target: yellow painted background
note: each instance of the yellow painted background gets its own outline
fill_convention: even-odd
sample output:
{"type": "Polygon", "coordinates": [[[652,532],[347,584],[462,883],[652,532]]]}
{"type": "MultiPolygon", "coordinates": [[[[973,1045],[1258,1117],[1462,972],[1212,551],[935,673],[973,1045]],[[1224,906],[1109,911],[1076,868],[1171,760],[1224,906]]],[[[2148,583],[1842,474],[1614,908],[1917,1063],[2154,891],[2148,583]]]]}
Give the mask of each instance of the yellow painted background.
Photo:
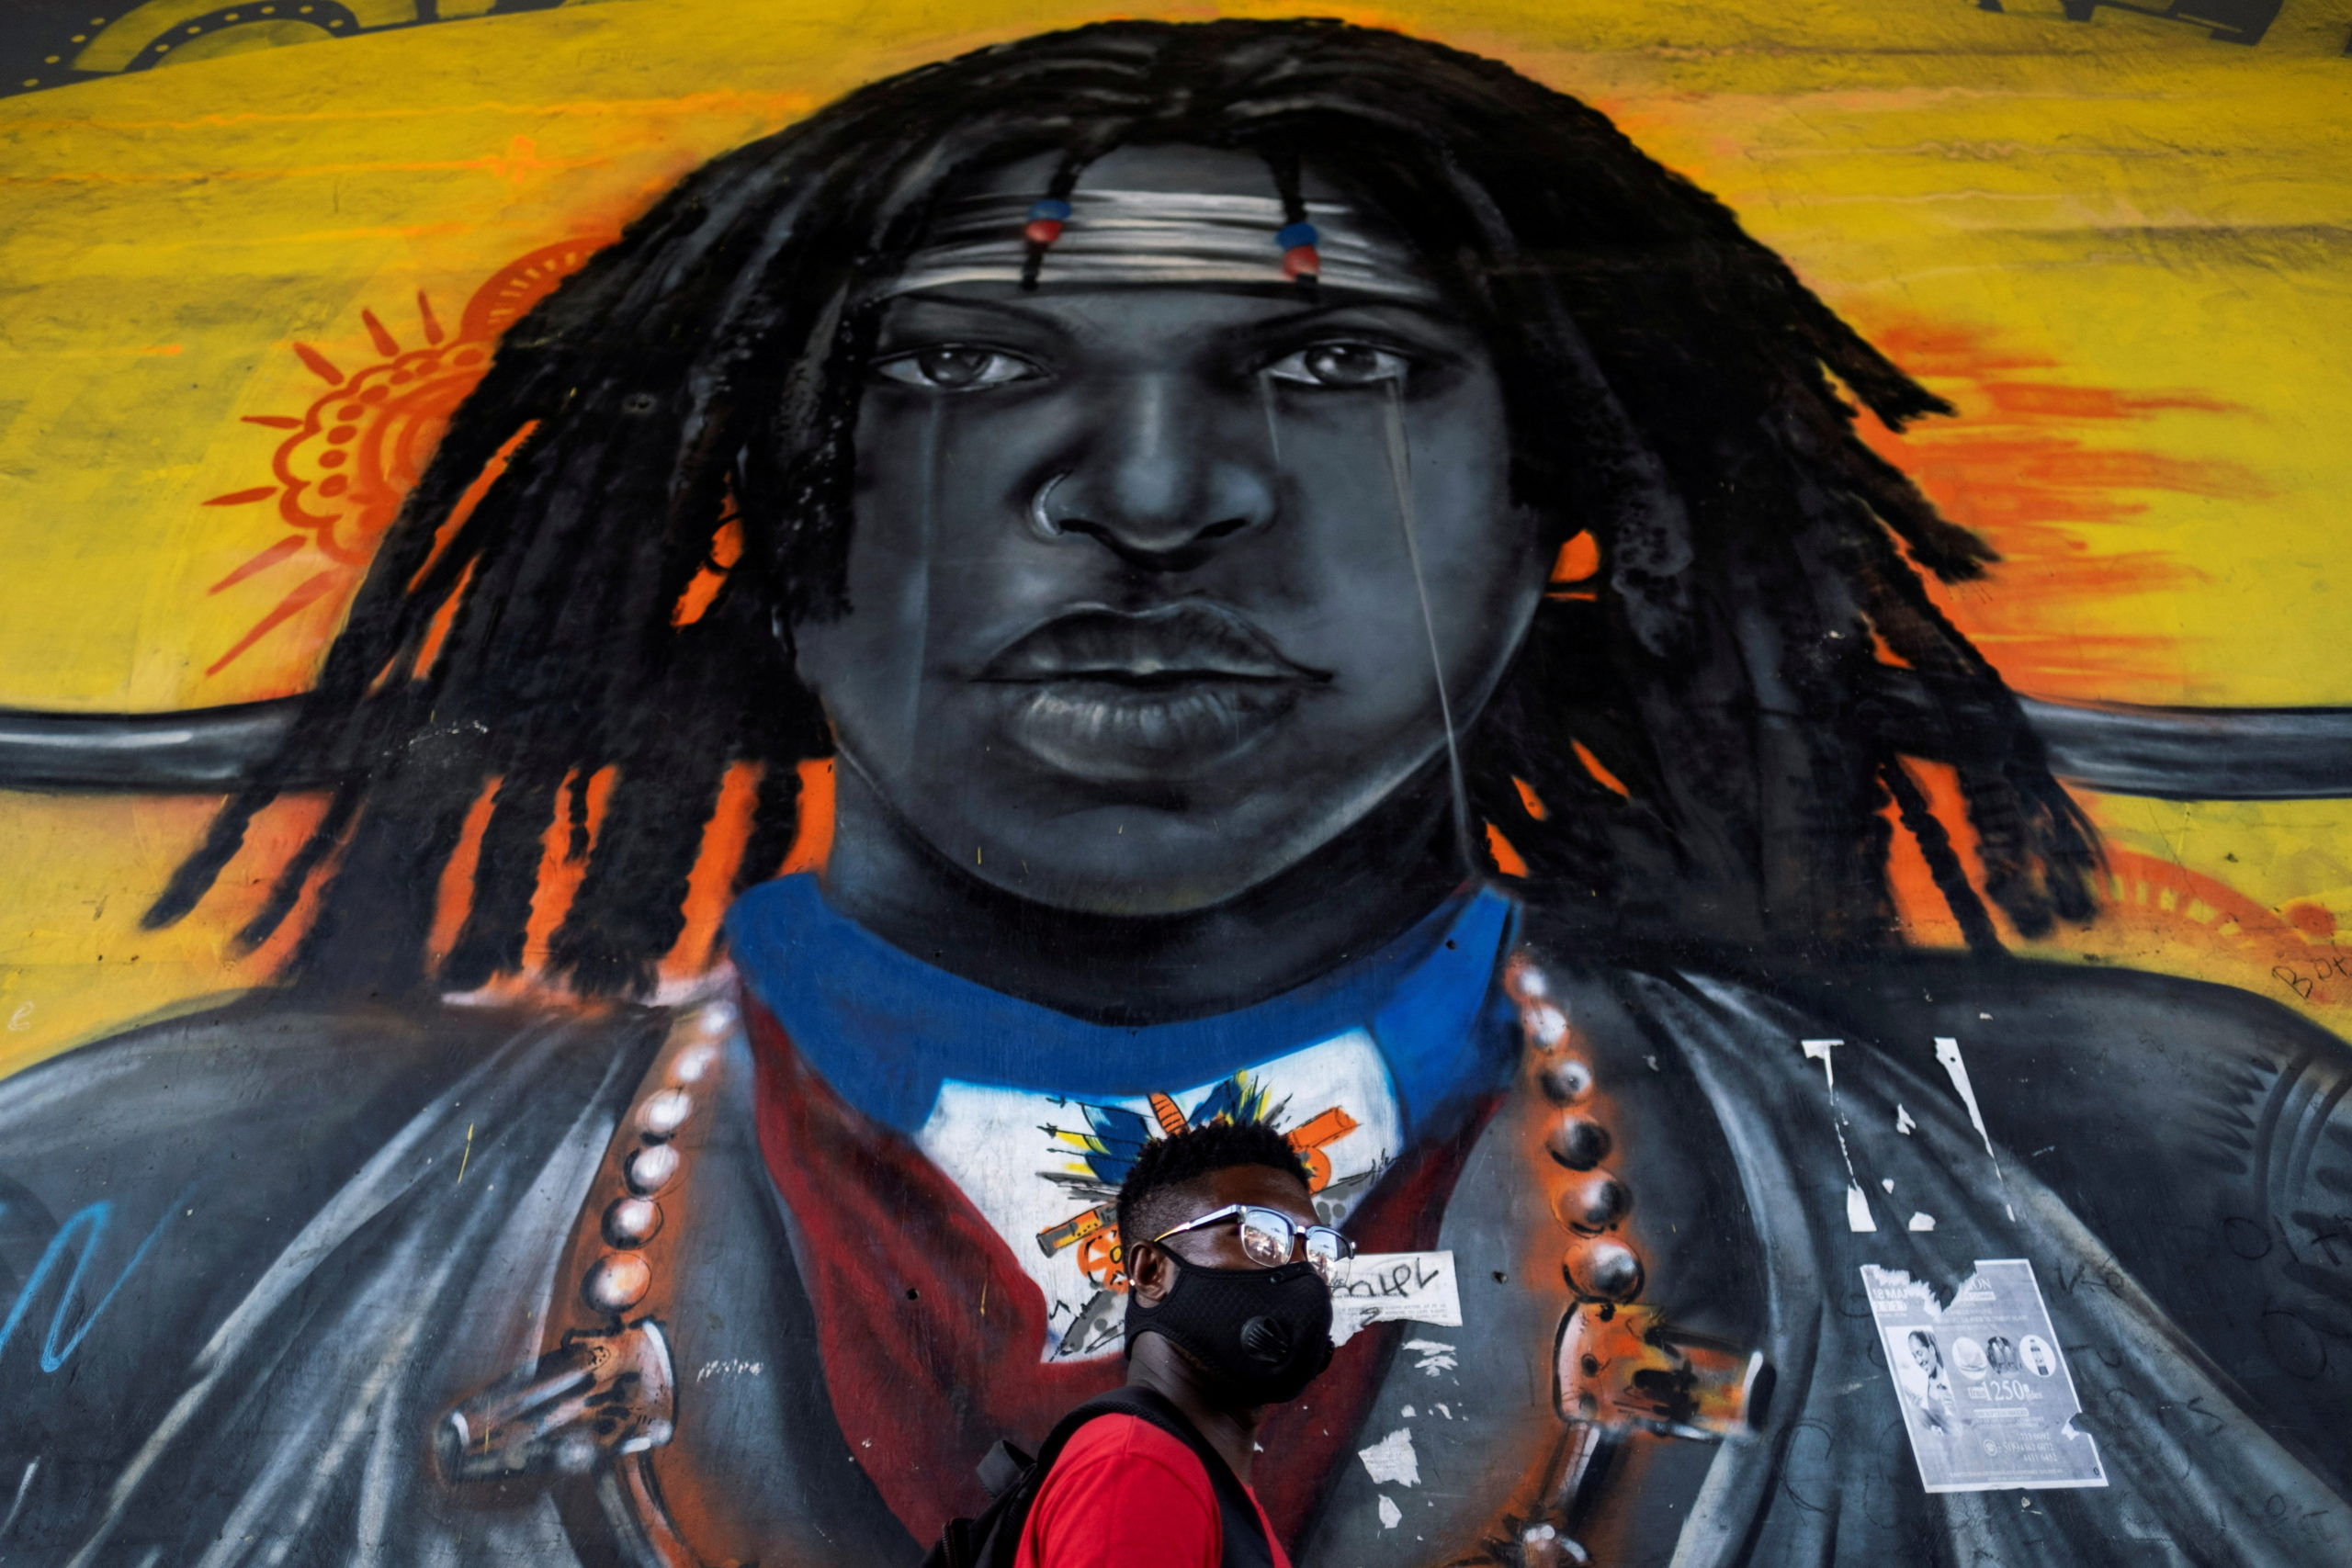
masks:
{"type": "MultiPolygon", "coordinates": [[[[2292,0],[2258,48],[2214,42],[2199,28],[2111,10],[2072,24],[2047,0],[1983,13],[1961,0],[1488,3],[1346,12],[1498,57],[1603,107],[1651,152],[1722,196],[1843,312],[1912,357],[1964,416],[1906,445],[1922,463],[1960,455],[2100,513],[2003,534],[2012,565],[1950,603],[2021,690],[2158,703],[2352,704],[2352,550],[2342,522],[2352,470],[2352,6],[2292,0]],[[2001,389],[2041,388],[2022,417],[2001,389]]],[[[342,610],[329,593],[213,675],[204,672],[321,560],[302,554],[214,593],[207,589],[288,532],[269,505],[205,506],[208,499],[267,484],[279,433],[247,418],[300,414],[322,389],[295,343],[349,370],[381,357],[360,311],[414,348],[420,289],[447,321],[500,266],[545,244],[606,232],[690,166],[867,79],[989,40],[1112,15],[1332,14],[1333,6],[1145,7],[905,0],[616,0],[202,59],[0,101],[0,705],[92,710],[215,705],[300,690],[342,610]]],[[[175,931],[141,932],[137,914],[209,814],[208,800],[0,795],[0,1070],[258,977],[269,955],[232,963],[223,941],[302,807],[280,809],[215,900],[175,931]]],[[[2201,806],[2099,798],[2090,805],[2118,852],[2125,907],[2068,951],[2242,983],[2346,1026],[2352,981],[2332,971],[2331,916],[2352,919],[2352,802],[2201,806]],[[2235,923],[2144,880],[2174,865],[2233,888],[2249,912],[2235,923]]]]}

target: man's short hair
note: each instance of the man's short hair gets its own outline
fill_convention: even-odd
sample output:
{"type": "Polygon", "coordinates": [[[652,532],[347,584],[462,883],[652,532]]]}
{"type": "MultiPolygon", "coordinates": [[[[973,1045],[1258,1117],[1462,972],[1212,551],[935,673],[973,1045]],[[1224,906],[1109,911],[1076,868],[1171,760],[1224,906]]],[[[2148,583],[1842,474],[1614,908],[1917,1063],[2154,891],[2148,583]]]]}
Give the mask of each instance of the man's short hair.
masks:
{"type": "Polygon", "coordinates": [[[1123,1240],[1150,1239],[1184,1222],[1182,1190],[1222,1169],[1244,1166],[1261,1166],[1296,1178],[1303,1187],[1311,1187],[1306,1167],[1285,1135],[1265,1122],[1219,1121],[1147,1143],[1126,1177],[1116,1199],[1117,1221],[1123,1240]]]}

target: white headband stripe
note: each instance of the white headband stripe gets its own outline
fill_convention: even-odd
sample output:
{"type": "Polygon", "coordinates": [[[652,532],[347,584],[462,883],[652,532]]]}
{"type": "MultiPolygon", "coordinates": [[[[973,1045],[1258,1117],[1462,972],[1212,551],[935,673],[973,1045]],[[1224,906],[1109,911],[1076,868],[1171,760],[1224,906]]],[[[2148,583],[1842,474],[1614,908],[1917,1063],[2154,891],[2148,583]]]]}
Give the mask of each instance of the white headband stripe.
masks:
{"type": "MultiPolygon", "coordinates": [[[[1044,260],[1044,281],[1071,287],[1153,284],[1280,286],[1285,282],[1277,234],[1289,221],[1282,204],[1268,197],[1080,189],[1068,197],[1072,212],[1044,260]]],[[[1030,251],[1023,232],[1032,204],[1018,197],[976,197],[950,205],[899,276],[879,290],[884,297],[960,285],[1019,282],[1030,251]]],[[[1351,209],[1336,204],[1308,203],[1306,219],[1317,228],[1321,283],[1330,288],[1426,303],[1438,299],[1412,255],[1395,243],[1367,237],[1353,224],[1351,209]]]]}

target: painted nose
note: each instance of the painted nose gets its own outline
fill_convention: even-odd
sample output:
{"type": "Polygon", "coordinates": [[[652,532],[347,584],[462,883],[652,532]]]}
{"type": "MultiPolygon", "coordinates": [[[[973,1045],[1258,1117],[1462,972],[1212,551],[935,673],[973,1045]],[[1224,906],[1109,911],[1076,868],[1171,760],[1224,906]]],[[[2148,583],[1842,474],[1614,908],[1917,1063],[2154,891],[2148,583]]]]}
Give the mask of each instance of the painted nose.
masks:
{"type": "Polygon", "coordinates": [[[1032,523],[1046,536],[1089,537],[1133,565],[1156,571],[1182,571],[1198,565],[1214,554],[1220,543],[1271,520],[1274,508],[1274,477],[1259,460],[1246,433],[1227,428],[1215,398],[1182,386],[1174,376],[1136,376],[1098,405],[1082,448],[1067,468],[1044,482],[1032,503],[1032,523]]]}

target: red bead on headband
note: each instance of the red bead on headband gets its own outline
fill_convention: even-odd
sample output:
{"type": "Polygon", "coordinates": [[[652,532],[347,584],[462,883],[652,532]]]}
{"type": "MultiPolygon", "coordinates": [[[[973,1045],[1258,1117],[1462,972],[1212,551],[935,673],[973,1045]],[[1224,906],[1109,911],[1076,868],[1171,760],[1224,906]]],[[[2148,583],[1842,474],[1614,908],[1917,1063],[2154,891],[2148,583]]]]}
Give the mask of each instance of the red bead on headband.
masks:
{"type": "Polygon", "coordinates": [[[1023,233],[1029,243],[1041,248],[1052,245],[1060,236],[1072,210],[1070,203],[1057,198],[1048,197],[1038,201],[1030,209],[1023,233]]]}
{"type": "Polygon", "coordinates": [[[1289,223],[1276,233],[1275,242],[1283,252],[1282,266],[1284,276],[1294,280],[1306,281],[1320,278],[1321,264],[1318,248],[1319,235],[1314,225],[1304,221],[1289,223]]]}

